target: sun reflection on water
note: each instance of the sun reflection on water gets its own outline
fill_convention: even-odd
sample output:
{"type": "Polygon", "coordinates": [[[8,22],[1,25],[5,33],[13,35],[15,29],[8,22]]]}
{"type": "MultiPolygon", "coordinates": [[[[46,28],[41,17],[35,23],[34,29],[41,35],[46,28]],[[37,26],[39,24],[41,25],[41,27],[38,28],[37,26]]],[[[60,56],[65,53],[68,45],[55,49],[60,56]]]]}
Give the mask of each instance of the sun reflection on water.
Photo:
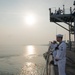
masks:
{"type": "Polygon", "coordinates": [[[20,75],[42,75],[44,71],[43,66],[44,68],[44,66],[40,64],[40,65],[30,62],[26,62],[24,65],[24,67],[23,67],[21,72],[20,75]]]}
{"type": "Polygon", "coordinates": [[[34,46],[30,45],[31,46],[27,46],[27,54],[30,55],[35,53],[35,51],[33,50],[35,50],[34,46]]]}
{"type": "Polygon", "coordinates": [[[23,74],[28,75],[37,75],[36,65],[34,64],[35,63],[27,62],[22,69],[22,71],[20,75],[25,75],[23,74]]]}
{"type": "Polygon", "coordinates": [[[42,57],[39,57],[37,51],[36,52],[36,47],[32,45],[28,45],[30,46],[25,46],[24,49],[24,55],[25,57],[23,58],[28,59],[22,64],[24,64],[21,70],[20,75],[43,75],[45,65],[43,64],[45,63],[39,62],[39,61],[42,61],[40,59],[42,57]],[[38,61],[38,58],[39,60],[38,62],[37,59],[38,61]],[[34,63],[34,61],[35,61],[35,62],[34,63]]]}
{"type": "Polygon", "coordinates": [[[28,45],[30,46],[26,46],[24,49],[24,56],[27,57],[32,58],[34,54],[35,55],[36,54],[35,49],[36,48],[32,45],[28,45]]]}

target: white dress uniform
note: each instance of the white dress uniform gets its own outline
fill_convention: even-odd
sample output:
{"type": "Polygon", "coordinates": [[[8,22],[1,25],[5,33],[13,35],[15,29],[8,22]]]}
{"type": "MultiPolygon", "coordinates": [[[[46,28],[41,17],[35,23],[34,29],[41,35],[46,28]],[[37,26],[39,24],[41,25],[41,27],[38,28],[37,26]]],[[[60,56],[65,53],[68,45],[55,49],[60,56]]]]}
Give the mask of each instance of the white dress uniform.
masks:
{"type": "Polygon", "coordinates": [[[58,48],[56,56],[56,60],[57,59],[59,60],[57,61],[58,63],[57,62],[58,66],[59,75],[66,75],[65,71],[66,59],[66,44],[63,40],[63,43],[62,41],[58,48]]]}
{"type": "Polygon", "coordinates": [[[57,44],[54,44],[53,56],[54,60],[54,65],[57,65],[57,61],[55,59],[57,52],[55,49],[57,46],[57,44]]]}
{"type": "Polygon", "coordinates": [[[54,44],[53,43],[50,45],[52,51],[53,47],[54,49],[54,44]]]}
{"type": "Polygon", "coordinates": [[[48,49],[48,53],[53,52],[54,49],[54,45],[55,44],[51,43],[48,49]]]}

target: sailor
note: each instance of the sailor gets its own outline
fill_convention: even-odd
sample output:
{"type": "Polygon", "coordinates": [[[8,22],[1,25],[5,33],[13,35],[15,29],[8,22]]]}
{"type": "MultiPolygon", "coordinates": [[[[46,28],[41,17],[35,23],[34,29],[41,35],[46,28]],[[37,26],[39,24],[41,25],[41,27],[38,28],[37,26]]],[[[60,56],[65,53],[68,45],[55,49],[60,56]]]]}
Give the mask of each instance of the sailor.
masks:
{"type": "Polygon", "coordinates": [[[56,49],[57,45],[58,45],[56,41],[53,41],[53,47],[51,55],[53,55],[53,60],[50,61],[50,65],[51,64],[55,66],[57,65],[57,60],[56,62],[55,57],[57,52],[56,49]]]}
{"type": "Polygon", "coordinates": [[[54,45],[52,41],[50,47],[52,50],[54,47],[54,45]]]}
{"type": "Polygon", "coordinates": [[[53,41],[54,47],[53,51],[53,55],[54,65],[57,65],[57,61],[55,59],[57,53],[56,49],[57,45],[58,45],[56,41],[53,41]]]}
{"type": "Polygon", "coordinates": [[[53,52],[54,46],[53,42],[51,42],[48,49],[48,53],[49,53],[53,52]]]}
{"type": "Polygon", "coordinates": [[[59,34],[55,36],[57,37],[56,38],[59,43],[59,45],[57,49],[58,49],[57,52],[55,59],[57,62],[59,75],[66,75],[65,71],[66,59],[66,44],[63,40],[62,42],[63,36],[64,35],[59,34]]]}

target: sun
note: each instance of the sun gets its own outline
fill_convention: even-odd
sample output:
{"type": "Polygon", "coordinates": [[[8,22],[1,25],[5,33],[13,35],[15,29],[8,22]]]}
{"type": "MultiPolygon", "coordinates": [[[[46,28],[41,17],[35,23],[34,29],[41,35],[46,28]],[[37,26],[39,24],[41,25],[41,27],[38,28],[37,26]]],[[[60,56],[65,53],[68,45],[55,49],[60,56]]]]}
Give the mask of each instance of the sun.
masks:
{"type": "Polygon", "coordinates": [[[26,25],[31,26],[35,24],[36,22],[36,18],[34,14],[26,14],[25,18],[24,16],[24,21],[26,25]]]}

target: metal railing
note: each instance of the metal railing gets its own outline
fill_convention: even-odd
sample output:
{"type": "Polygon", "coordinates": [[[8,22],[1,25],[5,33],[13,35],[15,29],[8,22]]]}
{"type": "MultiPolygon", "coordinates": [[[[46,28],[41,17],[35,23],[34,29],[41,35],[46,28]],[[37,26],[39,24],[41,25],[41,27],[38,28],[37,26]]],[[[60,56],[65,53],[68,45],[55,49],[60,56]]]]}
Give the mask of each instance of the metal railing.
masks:
{"type": "Polygon", "coordinates": [[[75,52],[75,42],[73,41],[71,43],[72,47],[72,51],[73,49],[75,52]]]}
{"type": "Polygon", "coordinates": [[[75,51],[75,42],[73,41],[69,41],[67,45],[70,50],[75,51]],[[70,47],[71,47],[71,48],[70,49],[70,47]]]}

